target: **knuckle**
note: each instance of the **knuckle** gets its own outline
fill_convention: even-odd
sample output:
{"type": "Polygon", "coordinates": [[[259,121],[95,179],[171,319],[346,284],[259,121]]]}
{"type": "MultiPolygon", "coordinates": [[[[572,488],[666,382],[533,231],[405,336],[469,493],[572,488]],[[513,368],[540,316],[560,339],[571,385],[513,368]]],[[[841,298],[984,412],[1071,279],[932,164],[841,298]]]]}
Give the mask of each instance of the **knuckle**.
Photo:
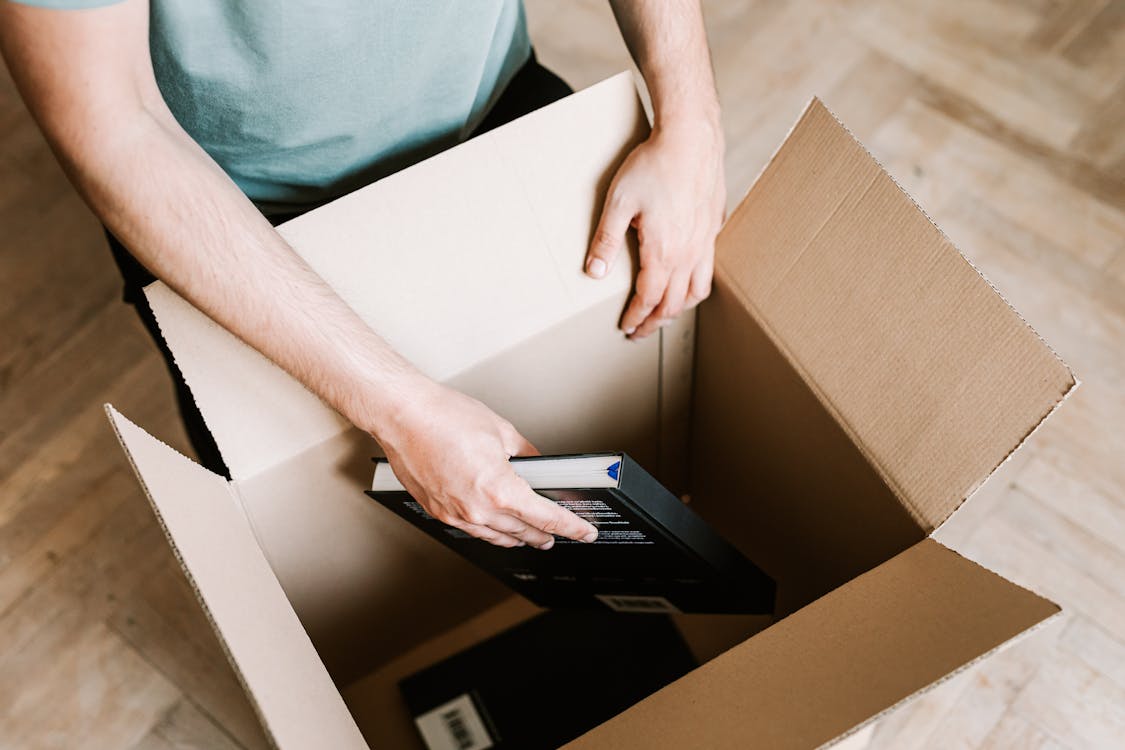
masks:
{"type": "Polygon", "coordinates": [[[664,320],[670,320],[678,317],[683,311],[684,306],[682,302],[664,307],[663,309],[659,311],[658,317],[664,320]]]}
{"type": "Polygon", "coordinates": [[[593,245],[598,248],[612,248],[616,246],[617,241],[617,237],[603,228],[598,228],[595,233],[593,240],[593,245]]]}
{"type": "Polygon", "coordinates": [[[645,252],[645,259],[650,266],[662,268],[668,264],[669,249],[667,243],[662,239],[657,238],[649,234],[643,239],[642,246],[645,252]]]}
{"type": "Polygon", "coordinates": [[[682,299],[672,300],[665,299],[657,308],[655,312],[659,318],[675,318],[682,312],[684,303],[682,299]]]}
{"type": "Polygon", "coordinates": [[[430,514],[435,518],[435,519],[444,524],[456,527],[460,521],[451,514],[443,510],[438,510],[430,514]]]}
{"type": "Polygon", "coordinates": [[[478,526],[483,525],[488,515],[480,509],[475,507],[464,508],[461,514],[462,519],[466,521],[467,523],[478,526]]]}

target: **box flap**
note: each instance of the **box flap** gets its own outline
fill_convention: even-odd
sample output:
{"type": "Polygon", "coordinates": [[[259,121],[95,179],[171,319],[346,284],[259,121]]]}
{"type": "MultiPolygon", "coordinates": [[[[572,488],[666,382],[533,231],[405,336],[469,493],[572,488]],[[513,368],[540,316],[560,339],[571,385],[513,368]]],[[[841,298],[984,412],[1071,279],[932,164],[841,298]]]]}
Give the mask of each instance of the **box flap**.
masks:
{"type": "Polygon", "coordinates": [[[711,748],[814,748],[844,735],[935,682],[981,658],[1015,636],[1057,613],[1059,607],[962,557],[933,540],[928,538],[774,625],[566,746],[572,748],[706,747],[711,748]]]}
{"type": "MultiPolygon", "coordinates": [[[[631,286],[631,263],[620,262],[606,279],[592,280],[583,274],[582,264],[603,197],[617,165],[649,129],[629,73],[619,75],[346,196],[279,227],[281,234],[369,325],[431,377],[443,381],[583,311],[616,298],[623,304],[631,286]]],[[[163,333],[235,478],[248,477],[341,431],[345,422],[286,374],[204,316],[160,283],[146,289],[163,333]]]]}
{"type": "Polygon", "coordinates": [[[712,295],[699,309],[692,421],[691,471],[693,507],[777,581],[777,614],[788,614],[907,549],[926,536],[858,446],[755,317],[744,306],[735,288],[721,275],[716,278],[712,295]]]}
{"type": "Polygon", "coordinates": [[[868,458],[903,505],[927,532],[937,527],[1024,439],[1076,385],[1071,372],[820,102],[814,99],[719,235],[716,270],[789,357],[808,384],[868,458]]]}
{"type": "Polygon", "coordinates": [[[253,534],[226,481],[159,442],[107,404],[108,416],[186,575],[272,741],[283,750],[316,747],[367,749],[363,738],[259,548],[253,534]]]}

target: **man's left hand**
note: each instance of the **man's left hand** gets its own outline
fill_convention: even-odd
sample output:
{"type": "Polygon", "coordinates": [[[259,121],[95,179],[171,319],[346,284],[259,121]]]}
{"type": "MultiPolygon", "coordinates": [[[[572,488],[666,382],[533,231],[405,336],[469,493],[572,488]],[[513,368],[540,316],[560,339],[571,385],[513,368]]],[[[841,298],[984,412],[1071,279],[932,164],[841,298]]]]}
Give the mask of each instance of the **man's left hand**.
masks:
{"type": "Polygon", "coordinates": [[[586,259],[586,273],[598,279],[606,275],[625,247],[625,235],[631,226],[637,229],[640,266],[633,293],[619,324],[630,338],[644,338],[706,298],[710,294],[716,236],[724,218],[726,198],[723,165],[723,138],[719,122],[702,118],[656,126],[647,140],[634,149],[621,166],[609,188],[602,214],[586,259]]]}

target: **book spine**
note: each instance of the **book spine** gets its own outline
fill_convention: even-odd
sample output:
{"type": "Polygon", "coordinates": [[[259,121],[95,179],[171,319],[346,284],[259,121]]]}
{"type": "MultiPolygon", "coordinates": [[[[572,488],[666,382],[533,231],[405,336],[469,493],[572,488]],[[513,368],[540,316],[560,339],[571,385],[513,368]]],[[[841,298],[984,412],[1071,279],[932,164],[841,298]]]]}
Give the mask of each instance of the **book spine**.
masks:
{"type": "Polygon", "coordinates": [[[730,575],[739,582],[739,586],[753,591],[764,599],[772,601],[775,594],[775,583],[773,579],[747,559],[744,555],[720,535],[630,457],[626,454],[623,459],[619,488],[632,506],[652,519],[665,529],[674,530],[679,542],[691,549],[713,568],[730,575]],[[643,508],[635,499],[645,499],[643,508]]]}

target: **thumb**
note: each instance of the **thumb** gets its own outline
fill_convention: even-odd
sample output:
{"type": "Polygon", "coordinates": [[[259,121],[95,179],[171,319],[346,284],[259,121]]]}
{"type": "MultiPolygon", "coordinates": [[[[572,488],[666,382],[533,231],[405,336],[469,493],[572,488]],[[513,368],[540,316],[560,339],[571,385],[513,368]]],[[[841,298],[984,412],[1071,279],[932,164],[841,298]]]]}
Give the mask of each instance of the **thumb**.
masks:
{"type": "Polygon", "coordinates": [[[624,245],[626,233],[636,213],[616,189],[611,189],[608,195],[590,247],[586,256],[585,269],[587,274],[595,278],[602,278],[608,273],[624,245]]]}

